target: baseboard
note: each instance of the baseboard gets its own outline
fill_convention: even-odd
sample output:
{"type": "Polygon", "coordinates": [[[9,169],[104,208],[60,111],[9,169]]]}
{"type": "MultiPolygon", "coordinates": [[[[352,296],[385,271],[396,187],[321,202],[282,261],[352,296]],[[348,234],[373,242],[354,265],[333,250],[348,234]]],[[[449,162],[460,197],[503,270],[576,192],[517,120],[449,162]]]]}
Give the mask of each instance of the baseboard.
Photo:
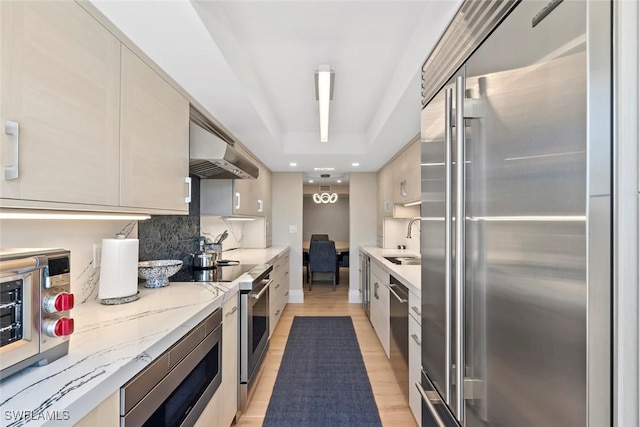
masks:
{"type": "Polygon", "coordinates": [[[360,290],[356,289],[350,289],[349,292],[349,303],[359,304],[362,302],[360,290]]]}
{"type": "Polygon", "coordinates": [[[290,289],[288,302],[291,303],[304,303],[304,291],[301,289],[294,289],[296,290],[291,290],[290,289]]]}

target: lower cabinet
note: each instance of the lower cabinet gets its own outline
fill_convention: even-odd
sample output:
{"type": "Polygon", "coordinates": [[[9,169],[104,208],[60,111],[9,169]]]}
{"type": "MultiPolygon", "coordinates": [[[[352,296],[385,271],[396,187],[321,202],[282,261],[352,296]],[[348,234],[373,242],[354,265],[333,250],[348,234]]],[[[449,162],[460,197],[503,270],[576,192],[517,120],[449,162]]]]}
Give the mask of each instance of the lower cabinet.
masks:
{"type": "Polygon", "coordinates": [[[116,427],[120,426],[120,390],[117,390],[100,404],[74,425],[74,427],[93,427],[97,426],[112,427],[116,427]]]}
{"type": "Polygon", "coordinates": [[[389,276],[383,268],[372,259],[371,261],[370,284],[370,320],[388,358],[390,357],[390,303],[389,280],[389,276]]]}
{"type": "Polygon", "coordinates": [[[287,250],[274,259],[273,264],[273,270],[271,274],[272,282],[269,295],[269,309],[270,313],[269,324],[270,336],[272,336],[274,330],[288,302],[289,290],[289,250],[287,250]]]}
{"type": "Polygon", "coordinates": [[[232,424],[236,415],[238,406],[238,384],[239,380],[238,353],[238,327],[239,305],[239,294],[237,294],[223,304],[222,357],[222,377],[221,384],[211,400],[195,424],[200,427],[227,427],[232,424]]]}
{"type": "Polygon", "coordinates": [[[421,326],[412,315],[409,315],[409,345],[408,357],[409,369],[409,406],[418,424],[421,425],[421,397],[415,385],[416,383],[421,381],[421,326]]]}

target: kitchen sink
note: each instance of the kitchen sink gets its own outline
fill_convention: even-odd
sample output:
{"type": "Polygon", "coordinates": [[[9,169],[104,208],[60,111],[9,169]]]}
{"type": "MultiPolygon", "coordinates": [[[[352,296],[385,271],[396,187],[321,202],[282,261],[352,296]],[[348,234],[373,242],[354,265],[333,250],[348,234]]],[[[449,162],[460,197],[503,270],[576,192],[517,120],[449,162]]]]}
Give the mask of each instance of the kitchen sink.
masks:
{"type": "Polygon", "coordinates": [[[421,258],[417,256],[414,256],[402,255],[400,256],[388,256],[384,257],[384,258],[393,263],[399,265],[420,265],[421,263],[421,258]]]}

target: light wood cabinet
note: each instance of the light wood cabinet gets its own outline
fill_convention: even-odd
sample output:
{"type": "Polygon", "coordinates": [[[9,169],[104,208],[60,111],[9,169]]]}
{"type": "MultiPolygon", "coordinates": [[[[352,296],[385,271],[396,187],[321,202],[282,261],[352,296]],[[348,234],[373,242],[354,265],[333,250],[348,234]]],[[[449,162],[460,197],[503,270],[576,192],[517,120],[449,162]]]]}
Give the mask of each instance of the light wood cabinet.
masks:
{"type": "Polygon", "coordinates": [[[388,359],[390,356],[390,301],[389,280],[389,276],[381,265],[379,265],[372,257],[371,261],[370,274],[370,320],[388,359]]]}
{"type": "Polygon", "coordinates": [[[239,373],[238,362],[238,326],[239,304],[239,294],[233,296],[222,305],[223,322],[222,327],[222,377],[220,386],[194,425],[196,427],[227,427],[232,424],[237,412],[238,404],[237,398],[238,394],[239,373]]]}
{"type": "Polygon", "coordinates": [[[272,280],[269,296],[270,312],[269,327],[271,336],[280,319],[285,308],[288,302],[289,290],[289,265],[290,257],[288,249],[276,257],[273,263],[273,270],[270,276],[272,280]]]}
{"type": "Polygon", "coordinates": [[[0,177],[0,198],[116,206],[118,201],[120,74],[120,42],[75,2],[56,2],[8,1],[0,3],[2,52],[1,57],[1,109],[0,162],[4,169],[14,163],[14,155],[18,149],[18,176],[14,179],[6,179],[2,170],[0,177]],[[4,134],[5,121],[16,121],[19,125],[19,145],[16,149],[13,136],[4,134]]]}
{"type": "Polygon", "coordinates": [[[409,334],[408,349],[409,403],[410,408],[416,420],[418,425],[421,425],[421,397],[415,385],[416,383],[421,381],[421,329],[420,325],[413,316],[409,316],[408,325],[409,334]]]}
{"type": "Polygon", "coordinates": [[[222,336],[223,348],[223,368],[221,385],[216,394],[221,395],[220,412],[220,426],[227,427],[231,425],[236,415],[238,407],[238,388],[239,378],[238,355],[238,337],[239,295],[237,294],[223,304],[223,332],[222,336]]]}
{"type": "Polygon", "coordinates": [[[188,213],[189,206],[185,199],[189,190],[184,178],[188,177],[189,163],[189,102],[159,75],[129,49],[123,46],[122,51],[120,188],[120,206],[171,210],[188,213]]]}
{"type": "Polygon", "coordinates": [[[394,216],[393,185],[393,163],[390,163],[379,171],[377,175],[377,236],[378,246],[384,247],[385,223],[385,218],[394,216]]]}
{"type": "Polygon", "coordinates": [[[93,427],[97,426],[106,427],[120,427],[120,389],[112,394],[85,416],[72,426],[77,427],[93,427]]]}
{"type": "Polygon", "coordinates": [[[234,214],[265,217],[270,216],[271,208],[271,174],[268,169],[254,158],[243,147],[236,145],[237,151],[247,157],[259,167],[259,173],[257,179],[238,179],[234,180],[234,214]]]}
{"type": "Polygon", "coordinates": [[[394,176],[393,181],[393,201],[397,204],[405,204],[420,201],[421,195],[421,143],[419,138],[411,143],[393,162],[393,172],[394,176]]]}

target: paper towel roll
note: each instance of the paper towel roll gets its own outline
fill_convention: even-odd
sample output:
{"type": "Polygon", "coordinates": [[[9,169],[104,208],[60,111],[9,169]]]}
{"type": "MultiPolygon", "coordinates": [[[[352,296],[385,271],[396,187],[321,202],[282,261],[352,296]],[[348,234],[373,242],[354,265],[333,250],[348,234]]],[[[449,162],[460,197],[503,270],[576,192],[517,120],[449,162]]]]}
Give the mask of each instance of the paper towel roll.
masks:
{"type": "Polygon", "coordinates": [[[138,253],[139,243],[138,239],[102,239],[102,249],[98,298],[102,300],[106,299],[130,297],[137,294],[138,290],[138,253]]]}

